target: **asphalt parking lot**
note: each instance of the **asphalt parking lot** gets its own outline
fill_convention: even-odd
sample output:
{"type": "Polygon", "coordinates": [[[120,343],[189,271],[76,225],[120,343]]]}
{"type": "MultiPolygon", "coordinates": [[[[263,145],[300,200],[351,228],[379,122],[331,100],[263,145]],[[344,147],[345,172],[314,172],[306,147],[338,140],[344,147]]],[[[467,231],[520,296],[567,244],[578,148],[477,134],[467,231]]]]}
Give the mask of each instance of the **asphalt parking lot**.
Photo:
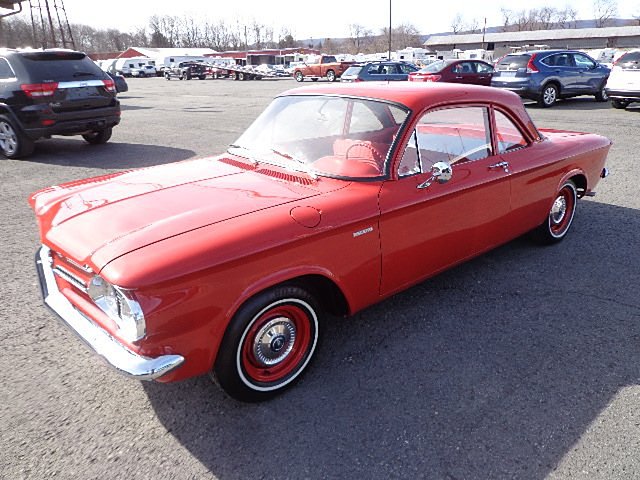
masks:
{"type": "Polygon", "coordinates": [[[329,320],[315,361],[298,386],[272,401],[256,405],[236,403],[204,377],[168,385],[136,382],[121,377],[102,364],[42,305],[32,258],[39,243],[37,229],[26,199],[36,189],[70,180],[219,153],[241,133],[277,93],[299,85],[290,79],[237,82],[229,80],[171,81],[156,78],[129,80],[130,91],[122,95],[123,120],[106,146],[90,146],[78,138],[58,138],[38,143],[34,156],[22,161],[0,160],[1,271],[6,273],[0,289],[2,312],[0,330],[0,477],[10,479],[189,479],[416,478],[439,479],[640,479],[640,211],[638,146],[640,105],[621,111],[587,97],[562,102],[548,110],[531,105],[528,110],[539,127],[586,131],[605,135],[614,141],[607,165],[613,174],[599,184],[597,197],[580,201],[571,233],[561,244],[543,249],[521,238],[347,319],[329,320]]]}

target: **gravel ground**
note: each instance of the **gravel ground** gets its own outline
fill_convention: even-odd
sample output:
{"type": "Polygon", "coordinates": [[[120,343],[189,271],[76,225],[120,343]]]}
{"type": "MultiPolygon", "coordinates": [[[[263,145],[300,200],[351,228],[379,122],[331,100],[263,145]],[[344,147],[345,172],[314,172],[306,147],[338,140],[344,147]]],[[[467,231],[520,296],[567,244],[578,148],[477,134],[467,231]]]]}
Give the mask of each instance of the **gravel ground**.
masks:
{"type": "Polygon", "coordinates": [[[566,479],[640,479],[640,296],[639,239],[640,213],[638,146],[640,106],[620,111],[587,97],[566,101],[551,109],[528,108],[538,126],[600,133],[615,141],[607,163],[613,175],[600,183],[597,197],[580,201],[570,236],[556,247],[540,248],[521,238],[347,319],[332,319],[326,326],[326,336],[308,373],[294,389],[270,402],[251,406],[230,400],[205,377],[168,385],[136,382],[118,376],[95,357],[42,305],[33,260],[39,237],[26,197],[43,186],[128,168],[152,165],[220,152],[241,133],[276,93],[297,85],[291,80],[240,82],[221,80],[170,82],[159,79],[130,79],[130,91],[122,95],[123,119],[108,145],[93,147],[76,138],[40,141],[32,158],[21,161],[0,160],[1,269],[10,280],[0,286],[1,315],[0,330],[0,477],[10,479],[192,479],[301,478],[566,479]]]}

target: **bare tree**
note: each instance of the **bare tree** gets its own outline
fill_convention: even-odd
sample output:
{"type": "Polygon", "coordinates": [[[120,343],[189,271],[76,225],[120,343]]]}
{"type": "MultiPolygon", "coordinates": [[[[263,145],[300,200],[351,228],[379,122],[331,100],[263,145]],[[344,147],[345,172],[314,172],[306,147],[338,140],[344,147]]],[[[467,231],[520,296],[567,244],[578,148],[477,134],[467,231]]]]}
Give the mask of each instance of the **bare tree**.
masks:
{"type": "Polygon", "coordinates": [[[469,32],[470,33],[476,33],[480,31],[479,26],[479,21],[476,17],[464,25],[464,30],[469,32]]]}
{"type": "Polygon", "coordinates": [[[349,41],[350,44],[348,49],[350,53],[354,54],[361,53],[363,49],[366,45],[371,43],[372,32],[368,29],[359,24],[349,24],[349,30],[350,34],[349,41]]]}
{"type": "Polygon", "coordinates": [[[617,0],[594,0],[593,5],[595,19],[597,28],[602,28],[607,26],[613,18],[617,15],[618,11],[617,0]]]}
{"type": "Polygon", "coordinates": [[[501,13],[503,21],[502,31],[506,32],[511,30],[512,23],[513,13],[512,11],[503,7],[501,9],[501,13]]]}
{"type": "Polygon", "coordinates": [[[463,18],[461,14],[460,13],[456,13],[450,24],[451,30],[454,34],[457,34],[463,30],[463,18]]]}

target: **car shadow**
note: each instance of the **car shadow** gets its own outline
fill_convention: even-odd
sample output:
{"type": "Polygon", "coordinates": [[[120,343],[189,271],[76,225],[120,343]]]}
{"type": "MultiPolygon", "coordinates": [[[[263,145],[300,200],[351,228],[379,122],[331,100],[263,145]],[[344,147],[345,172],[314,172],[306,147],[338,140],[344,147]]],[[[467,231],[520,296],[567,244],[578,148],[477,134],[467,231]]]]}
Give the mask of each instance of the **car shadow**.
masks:
{"type": "Polygon", "coordinates": [[[300,383],[276,399],[260,404],[242,404],[230,399],[204,377],[171,384],[143,384],[154,411],[167,430],[218,478],[447,478],[546,478],[572,450],[625,385],[637,385],[640,360],[640,309],[636,290],[640,277],[636,262],[627,261],[639,251],[640,211],[582,200],[570,235],[559,245],[541,248],[523,237],[395,296],[348,319],[330,319],[314,363],[300,383]]]}
{"type": "Polygon", "coordinates": [[[43,163],[64,166],[75,166],[110,169],[138,168],[184,160],[196,156],[195,152],[191,150],[163,146],[123,143],[112,141],[102,145],[90,145],[80,138],[71,139],[56,137],[36,142],[34,153],[22,162],[43,163]]]}
{"type": "Polygon", "coordinates": [[[124,111],[143,110],[153,109],[153,107],[143,106],[138,106],[121,104],[121,110],[124,111]]]}
{"type": "Polygon", "coordinates": [[[577,97],[562,99],[558,100],[552,107],[543,107],[537,104],[535,101],[523,100],[524,103],[527,108],[541,109],[541,110],[549,108],[550,109],[594,110],[611,109],[610,102],[599,102],[594,99],[593,96],[583,96],[581,97],[577,97]]]}

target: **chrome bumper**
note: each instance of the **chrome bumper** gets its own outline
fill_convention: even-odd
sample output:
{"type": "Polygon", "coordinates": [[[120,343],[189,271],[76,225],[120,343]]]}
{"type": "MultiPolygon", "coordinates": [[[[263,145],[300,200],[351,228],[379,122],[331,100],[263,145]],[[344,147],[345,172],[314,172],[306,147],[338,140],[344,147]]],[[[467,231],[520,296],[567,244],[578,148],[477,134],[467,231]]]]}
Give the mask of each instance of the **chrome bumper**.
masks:
{"type": "Polygon", "coordinates": [[[44,303],[56,313],[58,317],[80,337],[90,348],[120,373],[132,378],[143,380],[151,380],[156,379],[174,369],[183,363],[184,359],[181,355],[165,355],[154,358],[149,358],[133,352],[76,309],[58,289],[51,266],[50,251],[48,247],[42,246],[36,254],[36,265],[43,297],[44,303]]]}

